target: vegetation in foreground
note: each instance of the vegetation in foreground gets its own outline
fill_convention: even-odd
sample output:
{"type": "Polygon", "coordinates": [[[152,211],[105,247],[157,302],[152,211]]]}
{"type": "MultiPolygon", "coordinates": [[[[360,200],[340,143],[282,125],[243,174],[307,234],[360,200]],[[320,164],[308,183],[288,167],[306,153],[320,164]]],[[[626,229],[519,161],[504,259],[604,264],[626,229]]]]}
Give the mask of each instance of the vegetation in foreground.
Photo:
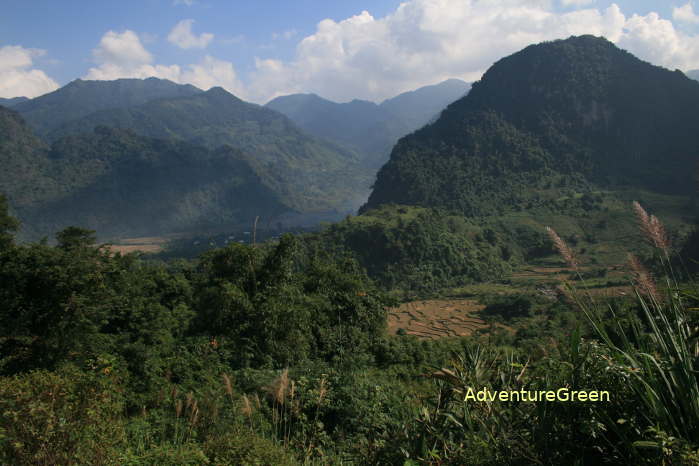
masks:
{"type": "MultiPolygon", "coordinates": [[[[18,223],[8,215],[4,200],[0,209],[0,460],[6,464],[484,464],[629,464],[699,464],[696,356],[699,352],[695,330],[696,287],[675,281],[670,262],[670,251],[658,220],[646,214],[644,225],[667,279],[654,281],[638,260],[632,261],[637,293],[635,300],[602,300],[571,285],[569,294],[542,306],[535,299],[495,298],[482,313],[512,322],[543,312],[568,318],[513,333],[430,340],[386,333],[386,308],[397,303],[373,284],[353,258],[331,258],[289,236],[265,247],[236,244],[208,252],[192,262],[154,263],[94,246],[91,231],[72,227],[57,234],[57,246],[44,243],[17,245],[12,239],[18,223]],[[610,392],[610,402],[464,402],[466,392],[484,387],[494,390],[596,389],[610,392]]],[[[576,259],[564,241],[552,233],[553,242],[570,262],[576,259]]]]}

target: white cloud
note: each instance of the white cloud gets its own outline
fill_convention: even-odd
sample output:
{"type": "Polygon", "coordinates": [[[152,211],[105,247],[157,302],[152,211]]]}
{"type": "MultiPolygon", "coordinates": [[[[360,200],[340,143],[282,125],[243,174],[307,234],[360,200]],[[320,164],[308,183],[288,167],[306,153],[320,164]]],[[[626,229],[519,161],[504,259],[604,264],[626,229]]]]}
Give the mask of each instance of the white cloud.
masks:
{"type": "Polygon", "coordinates": [[[153,57],[143,46],[139,37],[136,33],[130,30],[125,30],[122,34],[109,30],[101,39],[97,48],[93,50],[93,57],[98,64],[110,64],[128,68],[151,62],[153,57]]]}
{"type": "Polygon", "coordinates": [[[650,13],[645,16],[634,15],[625,22],[624,33],[617,42],[617,44],[649,62],[669,68],[677,68],[686,70],[699,68],[699,36],[690,36],[676,30],[671,21],[660,18],[657,13],[650,13]]]}
{"type": "MultiPolygon", "coordinates": [[[[699,68],[699,45],[697,37],[685,34],[675,29],[671,21],[661,18],[655,13],[627,17],[615,3],[605,9],[592,7],[561,12],[556,10],[550,0],[408,0],[384,18],[375,18],[367,11],[338,22],[327,18],[317,24],[316,31],[299,42],[293,59],[285,61],[262,57],[256,60],[256,70],[251,74],[248,97],[261,103],[276,95],[293,92],[314,92],[332,100],[343,101],[360,98],[378,101],[404,91],[452,77],[475,81],[495,61],[533,43],[584,34],[604,36],[643,59],[672,68],[690,69],[699,68]]],[[[577,0],[569,3],[583,4],[577,0]]]]}
{"type": "Polygon", "coordinates": [[[173,0],[173,5],[184,5],[190,7],[197,3],[196,0],[173,0]]]}
{"type": "Polygon", "coordinates": [[[561,4],[565,7],[578,7],[587,6],[592,4],[596,1],[594,0],[561,0],[561,4]]]}
{"type": "Polygon", "coordinates": [[[203,33],[197,36],[192,32],[193,19],[185,19],[176,24],[168,35],[168,41],[183,49],[198,48],[204,48],[213,40],[214,35],[210,33],[203,33]]]}
{"type": "Polygon", "coordinates": [[[279,33],[273,33],[272,35],[272,39],[276,40],[280,39],[289,40],[296,36],[298,32],[296,29],[292,29],[279,33]]]}
{"type": "Polygon", "coordinates": [[[52,79],[43,71],[32,68],[34,58],[45,54],[44,50],[26,48],[14,45],[0,47],[0,97],[11,97],[24,96],[32,98],[53,91],[59,87],[57,82],[52,79]]]}
{"type": "Polygon", "coordinates": [[[699,15],[695,14],[693,7],[691,3],[688,3],[680,7],[674,7],[672,11],[672,15],[675,20],[682,22],[686,22],[690,23],[699,24],[699,15]]]}
{"type": "Polygon", "coordinates": [[[93,54],[98,66],[89,69],[84,79],[103,80],[112,80],[122,78],[140,78],[155,77],[163,79],[168,79],[174,82],[191,84],[205,90],[215,86],[220,86],[239,96],[243,94],[244,90],[236,74],[233,64],[207,55],[198,63],[182,66],[175,64],[170,65],[154,64],[152,55],[144,48],[138,35],[134,31],[127,30],[121,33],[110,31],[105,34],[93,54]]]}

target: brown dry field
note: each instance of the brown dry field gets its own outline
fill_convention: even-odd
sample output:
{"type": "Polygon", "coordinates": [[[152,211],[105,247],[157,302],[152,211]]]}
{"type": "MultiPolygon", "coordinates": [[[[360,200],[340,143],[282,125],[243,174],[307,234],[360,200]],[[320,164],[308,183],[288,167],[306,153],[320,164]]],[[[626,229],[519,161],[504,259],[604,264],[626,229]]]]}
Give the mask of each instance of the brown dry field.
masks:
{"type": "Polygon", "coordinates": [[[405,329],[406,333],[422,338],[433,339],[444,337],[465,336],[472,334],[477,329],[487,327],[486,323],[474,314],[478,311],[482,310],[484,306],[473,300],[461,299],[445,299],[441,300],[423,300],[404,303],[398,307],[389,310],[388,323],[388,332],[394,335],[399,328],[405,329]]]}
{"type": "Polygon", "coordinates": [[[170,238],[160,237],[141,237],[139,238],[127,238],[121,239],[109,246],[112,251],[116,253],[117,252],[124,254],[135,252],[150,253],[157,253],[163,250],[166,243],[170,238]]]}

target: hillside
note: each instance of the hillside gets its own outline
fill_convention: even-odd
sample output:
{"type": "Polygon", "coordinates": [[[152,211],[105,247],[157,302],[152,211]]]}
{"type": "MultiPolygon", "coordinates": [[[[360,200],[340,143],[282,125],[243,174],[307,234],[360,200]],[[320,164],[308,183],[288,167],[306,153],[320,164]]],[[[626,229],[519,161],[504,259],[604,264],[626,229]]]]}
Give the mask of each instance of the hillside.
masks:
{"type": "Polygon", "coordinates": [[[96,111],[117,108],[122,108],[142,104],[153,99],[189,96],[202,92],[194,86],[177,84],[170,81],[154,78],[142,79],[120,79],[112,81],[89,81],[77,79],[55,91],[32,99],[17,103],[12,107],[19,112],[38,134],[43,137],[56,128],[69,121],[81,118],[96,111]]]}
{"type": "Polygon", "coordinates": [[[181,142],[161,140],[139,136],[130,131],[100,127],[92,134],[66,137],[55,142],[50,148],[37,139],[18,114],[0,107],[0,163],[7,168],[0,175],[0,192],[8,195],[11,206],[23,222],[22,236],[29,239],[51,234],[67,226],[74,225],[96,229],[101,237],[128,236],[170,233],[244,224],[248,225],[256,215],[272,217],[290,210],[260,181],[239,150],[226,146],[213,150],[181,142]]]}
{"type": "Polygon", "coordinates": [[[337,103],[322,98],[314,94],[295,94],[276,98],[269,102],[266,106],[282,113],[312,135],[332,141],[358,153],[366,166],[378,169],[388,158],[391,148],[399,138],[424,125],[450,103],[462,96],[469,88],[468,84],[459,80],[449,80],[439,84],[404,93],[378,104],[369,101],[355,100],[345,103],[337,103]]]}
{"type": "Polygon", "coordinates": [[[7,108],[0,106],[0,164],[3,168],[0,172],[0,192],[8,195],[12,207],[20,207],[35,202],[53,194],[59,189],[54,180],[47,176],[50,163],[46,155],[47,151],[47,146],[35,136],[19,114],[7,108]]]}
{"type": "Polygon", "coordinates": [[[276,111],[242,101],[221,88],[213,88],[208,91],[185,97],[152,100],[141,105],[99,111],[66,123],[48,135],[50,141],[64,136],[88,132],[97,126],[105,126],[130,129],[144,136],[183,141],[213,149],[225,144],[240,149],[265,184],[292,208],[302,211],[307,211],[357,207],[366,198],[370,181],[368,173],[359,168],[355,154],[309,136],[298,128],[286,117],[276,111]]]}
{"type": "Polygon", "coordinates": [[[530,46],[495,63],[465,97],[450,105],[436,122],[400,140],[393,150],[390,161],[380,170],[375,187],[364,209],[390,203],[448,208],[469,215],[491,215],[523,210],[555,212],[597,202],[595,193],[600,189],[642,189],[671,195],[690,195],[696,190],[694,177],[699,151],[698,124],[693,114],[699,103],[699,84],[682,74],[651,65],[616,47],[605,39],[588,35],[530,46]]]}

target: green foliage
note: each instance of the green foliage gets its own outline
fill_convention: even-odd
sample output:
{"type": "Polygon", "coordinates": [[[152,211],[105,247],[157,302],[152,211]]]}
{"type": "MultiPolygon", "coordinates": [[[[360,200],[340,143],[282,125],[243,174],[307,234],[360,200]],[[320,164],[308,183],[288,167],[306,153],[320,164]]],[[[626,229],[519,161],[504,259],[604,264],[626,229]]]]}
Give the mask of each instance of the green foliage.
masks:
{"type": "Polygon", "coordinates": [[[19,222],[13,217],[9,215],[7,200],[4,196],[0,194],[0,252],[7,248],[12,244],[15,233],[19,227],[19,222]]]}
{"type": "Polygon", "coordinates": [[[68,366],[56,372],[36,371],[17,376],[0,378],[0,461],[4,464],[24,465],[117,464],[117,452],[125,442],[122,413],[123,407],[123,397],[117,380],[107,372],[84,371],[68,366]]]}
{"type": "Polygon", "coordinates": [[[234,345],[235,364],[239,366],[256,366],[264,364],[280,367],[299,362],[310,357],[331,360],[344,357],[347,351],[357,351],[361,354],[374,338],[378,338],[385,324],[385,297],[378,292],[352,261],[335,264],[313,257],[301,262],[297,248],[297,241],[287,234],[266,255],[260,249],[235,243],[223,249],[213,251],[203,256],[199,268],[197,287],[198,330],[219,337],[224,348],[232,341],[234,345]]]}
{"type": "Polygon", "coordinates": [[[510,270],[510,263],[504,258],[506,245],[496,237],[491,237],[478,226],[467,222],[462,218],[427,209],[385,206],[386,207],[332,225],[319,234],[306,237],[310,247],[317,247],[340,254],[350,252],[366,270],[371,277],[388,289],[399,288],[419,293],[432,292],[440,288],[490,279],[501,276],[510,270]]]}

